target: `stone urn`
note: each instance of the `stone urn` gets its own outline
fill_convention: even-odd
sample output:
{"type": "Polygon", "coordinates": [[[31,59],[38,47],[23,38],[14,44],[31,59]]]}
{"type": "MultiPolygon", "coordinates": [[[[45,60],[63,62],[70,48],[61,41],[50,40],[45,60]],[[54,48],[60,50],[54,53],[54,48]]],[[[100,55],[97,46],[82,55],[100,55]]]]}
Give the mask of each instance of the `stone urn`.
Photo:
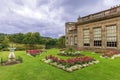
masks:
{"type": "Polygon", "coordinates": [[[11,61],[9,62],[15,61],[15,57],[14,50],[17,48],[8,48],[10,51],[10,53],[8,57],[10,59],[7,61],[11,61]]]}

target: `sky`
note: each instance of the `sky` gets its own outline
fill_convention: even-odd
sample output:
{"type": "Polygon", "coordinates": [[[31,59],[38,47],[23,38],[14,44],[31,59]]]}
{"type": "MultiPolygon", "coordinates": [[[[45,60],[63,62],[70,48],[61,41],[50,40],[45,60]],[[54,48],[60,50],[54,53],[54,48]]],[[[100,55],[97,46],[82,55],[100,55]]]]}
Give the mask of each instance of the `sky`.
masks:
{"type": "Polygon", "coordinates": [[[68,22],[73,22],[78,20],[76,19],[80,16],[82,17],[91,14],[108,9],[112,7],[120,4],[120,0],[0,0],[0,33],[5,33],[9,34],[16,33],[22,32],[20,33],[35,32],[41,32],[39,33],[43,36],[57,38],[65,34],[65,23],[68,22]]]}

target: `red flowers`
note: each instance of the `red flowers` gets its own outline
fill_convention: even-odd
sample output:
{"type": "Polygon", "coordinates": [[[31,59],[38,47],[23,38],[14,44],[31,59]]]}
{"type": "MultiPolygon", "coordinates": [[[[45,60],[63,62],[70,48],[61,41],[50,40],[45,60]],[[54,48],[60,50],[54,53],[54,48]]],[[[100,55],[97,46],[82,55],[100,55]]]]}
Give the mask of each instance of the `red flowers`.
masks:
{"type": "Polygon", "coordinates": [[[101,55],[104,57],[113,57],[111,56],[116,55],[120,54],[120,51],[114,50],[110,50],[108,51],[107,51],[103,54],[101,55]]]}
{"type": "Polygon", "coordinates": [[[39,50],[26,50],[26,54],[27,53],[31,55],[35,56],[39,54],[39,50]]]}
{"type": "Polygon", "coordinates": [[[53,61],[51,62],[57,62],[57,64],[60,64],[68,66],[72,66],[76,64],[83,64],[88,63],[92,61],[94,61],[94,59],[86,56],[74,58],[72,58],[65,60],[58,58],[52,55],[48,56],[46,56],[47,61],[49,59],[53,61]]]}

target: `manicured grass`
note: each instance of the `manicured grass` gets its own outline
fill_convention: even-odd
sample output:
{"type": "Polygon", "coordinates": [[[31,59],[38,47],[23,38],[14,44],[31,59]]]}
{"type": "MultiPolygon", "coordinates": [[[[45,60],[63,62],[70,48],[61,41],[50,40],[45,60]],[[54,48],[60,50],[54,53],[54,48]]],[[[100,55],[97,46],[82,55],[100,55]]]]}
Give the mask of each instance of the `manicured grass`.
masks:
{"type": "MultiPolygon", "coordinates": [[[[52,50],[48,50],[48,53],[44,53],[36,57],[33,57],[26,55],[25,51],[15,51],[16,56],[20,56],[23,57],[23,63],[9,66],[0,66],[0,80],[119,80],[120,78],[120,58],[117,58],[113,60],[111,59],[105,59],[98,57],[101,55],[97,54],[92,54],[89,52],[82,52],[82,54],[84,54],[88,56],[90,56],[100,61],[100,63],[93,65],[90,66],[79,70],[77,70],[73,72],[69,73],[57,68],[47,64],[41,61],[46,55],[52,54],[61,58],[66,58],[66,57],[60,56],[56,54],[60,51],[57,49],[50,49],[52,50]]],[[[9,52],[0,52],[0,57],[8,58],[7,57],[9,53],[9,52]]]]}

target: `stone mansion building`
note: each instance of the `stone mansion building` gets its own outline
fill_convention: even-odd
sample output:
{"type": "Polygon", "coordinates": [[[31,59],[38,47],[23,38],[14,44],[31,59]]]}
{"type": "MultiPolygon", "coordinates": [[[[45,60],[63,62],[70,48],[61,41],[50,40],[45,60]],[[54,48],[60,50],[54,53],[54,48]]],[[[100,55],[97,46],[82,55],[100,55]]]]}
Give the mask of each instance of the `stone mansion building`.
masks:
{"type": "Polygon", "coordinates": [[[84,49],[97,49],[95,48],[102,49],[120,49],[120,6],[115,6],[117,7],[114,7],[110,9],[93,14],[91,14],[87,16],[83,17],[79,17],[77,20],[77,22],[67,22],[65,25],[65,34],[66,42],[66,46],[72,46],[84,49]]]}

